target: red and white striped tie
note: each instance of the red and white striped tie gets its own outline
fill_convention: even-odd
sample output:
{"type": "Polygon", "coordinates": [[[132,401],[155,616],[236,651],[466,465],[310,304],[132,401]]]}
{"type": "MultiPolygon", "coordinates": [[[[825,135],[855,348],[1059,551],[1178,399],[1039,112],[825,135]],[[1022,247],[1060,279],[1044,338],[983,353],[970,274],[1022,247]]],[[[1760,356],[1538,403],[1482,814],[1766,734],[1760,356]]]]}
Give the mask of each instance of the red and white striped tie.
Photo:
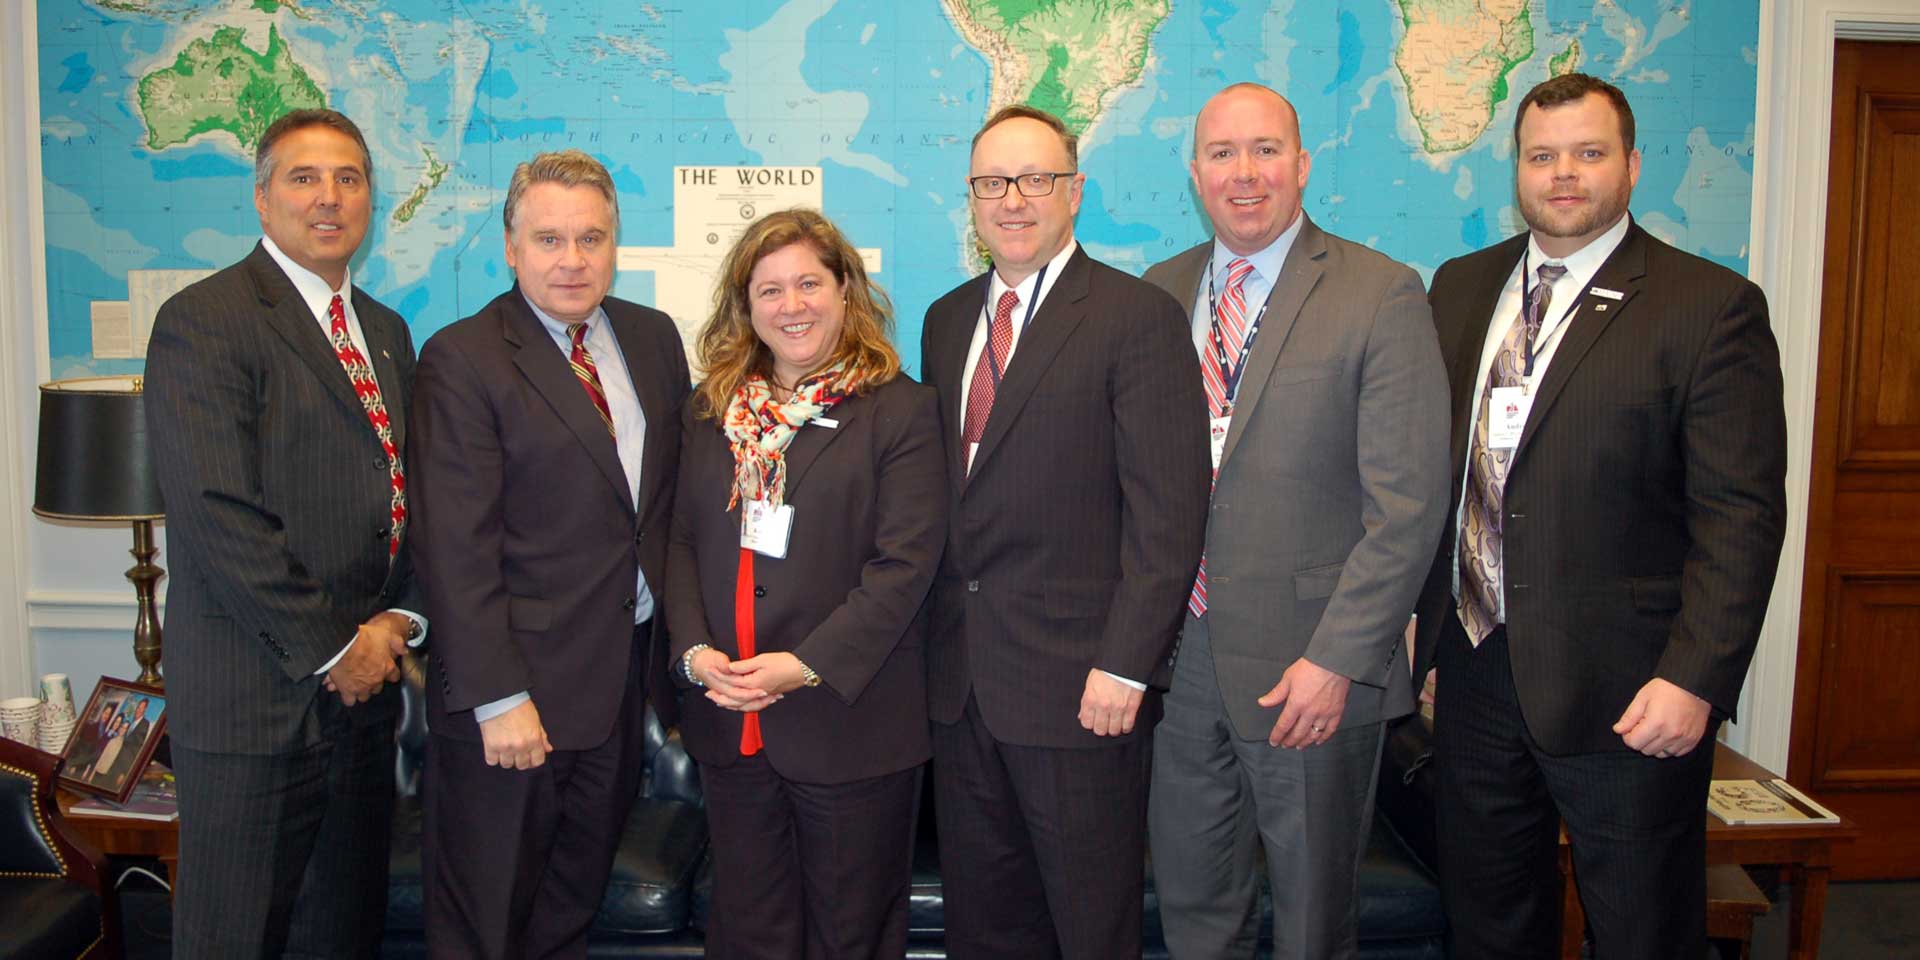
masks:
{"type": "Polygon", "coordinates": [[[335,294],[329,304],[329,337],[336,354],[351,382],[388,460],[391,489],[390,512],[393,532],[389,540],[390,558],[397,553],[406,524],[407,514],[405,473],[393,436],[390,420],[379,386],[369,362],[352,340],[348,330],[342,297],[335,294]]]}
{"type": "MultiPolygon", "coordinates": [[[[1217,313],[1222,342],[1210,342],[1201,364],[1210,420],[1229,415],[1227,384],[1228,372],[1223,363],[1223,356],[1238,361],[1248,334],[1244,284],[1253,271],[1252,263],[1242,258],[1236,258],[1227,265],[1227,278],[1218,303],[1217,313]]],[[[1205,559],[1203,555],[1189,601],[1189,612],[1197,618],[1205,615],[1207,608],[1207,576],[1205,559]]]]}

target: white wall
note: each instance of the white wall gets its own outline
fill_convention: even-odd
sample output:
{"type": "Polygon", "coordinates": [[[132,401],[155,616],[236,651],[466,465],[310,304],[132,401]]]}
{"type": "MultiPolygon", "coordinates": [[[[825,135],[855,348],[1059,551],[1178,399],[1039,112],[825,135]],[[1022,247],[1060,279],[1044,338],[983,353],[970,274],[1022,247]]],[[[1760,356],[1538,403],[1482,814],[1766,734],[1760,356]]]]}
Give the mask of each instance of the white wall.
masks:
{"type": "MultiPolygon", "coordinates": [[[[53,525],[30,515],[38,383],[46,378],[44,269],[41,256],[35,1],[0,2],[0,231],[0,305],[0,484],[0,695],[24,692],[41,672],[68,672],[77,690],[88,690],[99,673],[129,676],[136,670],[131,651],[133,593],[121,574],[131,563],[129,530],[53,525]]],[[[1816,362],[1833,37],[1844,36],[1920,37],[1920,12],[1913,0],[1760,0],[1760,93],[1757,116],[1751,273],[1768,293],[1785,360],[1790,450],[1789,492],[1792,514],[1782,568],[1743,703],[1741,724],[1729,731],[1729,740],[1775,770],[1785,768],[1798,628],[1816,362]]]]}

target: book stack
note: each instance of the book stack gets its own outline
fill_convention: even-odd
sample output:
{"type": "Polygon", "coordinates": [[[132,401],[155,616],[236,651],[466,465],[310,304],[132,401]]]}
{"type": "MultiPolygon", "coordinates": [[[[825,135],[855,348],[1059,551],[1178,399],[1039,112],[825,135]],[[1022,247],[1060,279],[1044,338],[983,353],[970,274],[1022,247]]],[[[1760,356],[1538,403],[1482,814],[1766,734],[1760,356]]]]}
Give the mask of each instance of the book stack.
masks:
{"type": "Polygon", "coordinates": [[[91,798],[74,804],[68,812],[71,817],[112,817],[170,822],[178,820],[178,804],[175,777],[165,765],[155,761],[150,763],[124,805],[100,798],[91,798]]]}

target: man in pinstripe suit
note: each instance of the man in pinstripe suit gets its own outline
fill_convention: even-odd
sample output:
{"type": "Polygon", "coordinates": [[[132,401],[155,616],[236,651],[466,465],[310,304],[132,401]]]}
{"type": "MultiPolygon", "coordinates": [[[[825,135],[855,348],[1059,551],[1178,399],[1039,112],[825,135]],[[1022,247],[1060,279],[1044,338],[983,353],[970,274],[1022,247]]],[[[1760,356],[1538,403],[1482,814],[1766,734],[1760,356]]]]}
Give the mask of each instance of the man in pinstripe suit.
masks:
{"type": "Polygon", "coordinates": [[[1532,89],[1516,111],[1517,200],[1530,231],[1439,267],[1429,295],[1452,386],[1453,516],[1421,596],[1415,677],[1437,662],[1436,735],[1441,882],[1456,958],[1551,956],[1558,933],[1557,833],[1563,821],[1598,958],[1697,958],[1705,952],[1705,800],[1717,725],[1733,714],[1766,608],[1785,525],[1785,434],[1780,363],[1762,291],[1746,278],[1654,239],[1627,212],[1640,167],[1631,109],[1619,89],[1585,74],[1565,74],[1532,89]]]}
{"type": "Polygon", "coordinates": [[[954,958],[1060,957],[1110,960],[1141,955],[1147,768],[1160,688],[1204,537],[1209,482],[1201,379],[1180,306],[1172,296],[1088,257],[1071,235],[1085,177],[1076,171],[1075,140],[1056,117],[1019,105],[998,112],[974,139],[969,184],[975,226],[992,255],[993,271],[960,286],[929,307],[923,330],[923,374],[940,392],[953,490],[948,546],[929,602],[928,691],[948,948],[954,958]]]}
{"type": "Polygon", "coordinates": [[[292,112],[268,127],[257,148],[255,201],[265,237],[247,258],[172,297],[160,310],[151,336],[146,373],[147,409],[174,557],[167,613],[172,754],[180,786],[181,868],[175,905],[174,949],[179,957],[365,957],[377,950],[384,918],[397,688],[396,656],[425,626],[415,615],[406,537],[402,427],[414,351],[402,318],[351,285],[348,264],[366,234],[371,210],[369,155],[358,127],[335,111],[292,112]]]}

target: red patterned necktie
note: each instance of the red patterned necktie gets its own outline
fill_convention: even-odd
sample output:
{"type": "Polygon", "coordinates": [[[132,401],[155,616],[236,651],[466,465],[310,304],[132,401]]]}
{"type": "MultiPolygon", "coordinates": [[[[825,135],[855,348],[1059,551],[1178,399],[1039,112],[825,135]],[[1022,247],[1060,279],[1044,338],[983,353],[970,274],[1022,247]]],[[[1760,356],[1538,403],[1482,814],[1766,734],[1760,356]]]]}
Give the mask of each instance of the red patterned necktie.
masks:
{"type": "MultiPolygon", "coordinates": [[[[1210,418],[1218,418],[1229,414],[1227,387],[1228,372],[1224,365],[1223,356],[1238,362],[1248,336],[1244,284],[1253,271],[1253,265],[1245,259],[1237,258],[1228,263],[1226,282],[1218,304],[1218,316],[1221,338],[1217,343],[1210,337],[1202,368],[1210,418]]],[[[1189,600],[1189,611],[1196,618],[1203,616],[1207,608],[1207,577],[1204,553],[1189,600]]]]}
{"type": "Polygon", "coordinates": [[[404,469],[394,440],[388,413],[380,388],[369,363],[349,334],[342,297],[336,294],[332,298],[328,307],[330,340],[338,358],[349,378],[388,460],[391,488],[390,512],[392,523],[392,534],[389,540],[390,559],[398,551],[407,520],[406,485],[404,469]]]}
{"type": "Polygon", "coordinates": [[[585,343],[587,328],[585,322],[567,325],[571,341],[570,365],[599,414],[610,435],[614,435],[614,427],[609,405],[598,373],[597,366],[585,343]]]}
{"type": "Polygon", "coordinates": [[[1020,298],[1013,290],[1007,290],[999,298],[989,331],[989,349],[982,351],[975,366],[969,388],[963,428],[963,442],[969,445],[980,443],[994,403],[998,377],[993,365],[996,360],[1004,364],[1010,352],[1012,336],[1011,315],[1020,298]]]}
{"type": "Polygon", "coordinates": [[[1481,409],[1470,450],[1468,478],[1464,492],[1457,552],[1460,579],[1458,615],[1475,648],[1499,625],[1503,584],[1503,526],[1501,521],[1504,487],[1514,451],[1510,448],[1491,449],[1489,423],[1493,388],[1522,385],[1524,377],[1524,357],[1541,328],[1552,297],[1553,284],[1568,272],[1563,265],[1543,263],[1537,269],[1538,280],[1530,310],[1515,318],[1497,351],[1480,399],[1481,409]]]}

